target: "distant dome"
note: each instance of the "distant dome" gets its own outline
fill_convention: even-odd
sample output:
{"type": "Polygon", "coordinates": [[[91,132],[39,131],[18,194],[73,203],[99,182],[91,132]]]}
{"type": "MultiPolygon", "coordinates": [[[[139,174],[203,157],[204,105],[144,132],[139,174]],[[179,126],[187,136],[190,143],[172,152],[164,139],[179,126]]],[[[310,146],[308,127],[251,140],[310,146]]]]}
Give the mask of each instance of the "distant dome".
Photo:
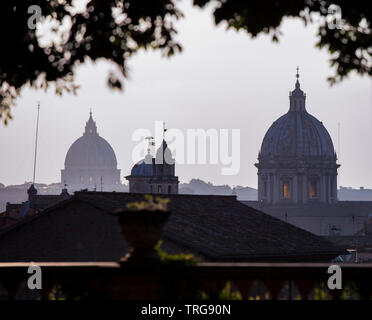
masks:
{"type": "Polygon", "coordinates": [[[154,142],[152,137],[148,137],[149,141],[148,153],[145,158],[135,164],[132,169],[130,175],[126,176],[126,178],[129,182],[129,192],[136,193],[145,193],[173,194],[177,194],[179,181],[177,176],[175,176],[175,164],[170,151],[167,147],[167,144],[163,137],[162,144],[156,152],[155,157],[152,156],[151,151],[151,146],[154,146],[154,142]]]}
{"type": "Polygon", "coordinates": [[[305,104],[305,94],[300,88],[299,82],[297,81],[295,90],[290,93],[290,107],[289,111],[274,122],[266,133],[261,146],[260,157],[311,157],[334,158],[335,152],[332,140],[327,130],[322,123],[306,111],[305,104]]]}
{"type": "Polygon", "coordinates": [[[152,176],[153,174],[152,157],[149,153],[145,158],[138,162],[134,165],[131,171],[131,176],[152,176]]]}
{"type": "Polygon", "coordinates": [[[69,192],[85,189],[96,191],[98,190],[105,191],[121,191],[120,171],[117,167],[117,160],[114,151],[110,145],[106,140],[99,136],[96,124],[92,117],[91,111],[90,115],[85,127],[85,133],[73,143],[66,154],[65,163],[65,168],[61,170],[61,182],[69,192]]]}
{"type": "Polygon", "coordinates": [[[96,125],[92,118],[91,114],[86,126],[85,131],[82,137],[78,138],[71,146],[68,151],[65,160],[65,167],[96,167],[117,168],[117,160],[113,149],[107,141],[98,135],[96,125]]]}
{"type": "Polygon", "coordinates": [[[117,162],[115,154],[112,148],[108,142],[100,136],[96,135],[84,135],[78,139],[72,144],[67,153],[65,160],[65,166],[68,167],[105,167],[116,168],[117,162]]]}

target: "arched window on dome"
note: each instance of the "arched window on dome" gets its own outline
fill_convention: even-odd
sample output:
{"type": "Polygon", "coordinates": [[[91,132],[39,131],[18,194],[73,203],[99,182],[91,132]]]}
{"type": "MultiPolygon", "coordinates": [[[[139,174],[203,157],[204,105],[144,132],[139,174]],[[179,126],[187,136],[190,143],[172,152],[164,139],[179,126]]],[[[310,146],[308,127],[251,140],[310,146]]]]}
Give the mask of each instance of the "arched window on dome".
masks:
{"type": "Polygon", "coordinates": [[[158,191],[157,189],[158,193],[162,193],[162,185],[158,185],[158,191]]]}
{"type": "Polygon", "coordinates": [[[171,194],[171,185],[168,185],[168,194],[171,194]]]}

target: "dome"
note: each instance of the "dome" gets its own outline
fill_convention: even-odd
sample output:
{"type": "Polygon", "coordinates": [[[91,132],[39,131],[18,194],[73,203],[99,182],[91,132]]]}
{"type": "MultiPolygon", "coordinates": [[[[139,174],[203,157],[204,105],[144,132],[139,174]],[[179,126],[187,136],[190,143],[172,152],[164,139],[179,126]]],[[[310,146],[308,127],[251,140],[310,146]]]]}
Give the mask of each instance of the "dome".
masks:
{"type": "Polygon", "coordinates": [[[134,165],[131,171],[131,176],[152,176],[153,174],[152,157],[149,153],[148,155],[146,155],[145,159],[143,159],[134,165]]]}
{"type": "Polygon", "coordinates": [[[84,134],[72,144],[67,153],[65,160],[65,167],[73,167],[84,168],[88,167],[109,168],[117,168],[117,160],[114,151],[110,145],[106,140],[99,136],[96,125],[90,113],[90,117],[86,125],[84,134]]]}
{"type": "Polygon", "coordinates": [[[156,164],[167,164],[171,165],[175,163],[175,161],[169,148],[165,140],[163,138],[162,144],[158,149],[157,148],[155,160],[156,158],[156,164]]]}
{"type": "Polygon", "coordinates": [[[258,201],[262,204],[283,206],[313,203],[322,203],[333,204],[337,202],[337,169],[341,166],[337,163],[337,159],[331,137],[322,123],[313,116],[307,112],[305,105],[306,95],[300,88],[298,68],[297,66],[296,83],[295,88],[289,95],[290,104],[289,111],[274,122],[265,134],[258,157],[258,161],[255,165],[258,170],[258,201]]]}
{"type": "Polygon", "coordinates": [[[295,90],[290,93],[290,108],[288,112],[273,123],[265,135],[263,140],[259,157],[301,157],[334,158],[335,154],[334,147],[330,136],[327,130],[322,123],[306,111],[305,104],[306,95],[300,88],[299,80],[297,80],[295,90]]]}
{"type": "Polygon", "coordinates": [[[262,143],[260,155],[263,156],[311,156],[334,157],[334,147],[330,135],[322,123],[313,116],[306,112],[302,112],[299,114],[289,111],[288,113],[282,116],[272,124],[265,136],[262,143]]]}

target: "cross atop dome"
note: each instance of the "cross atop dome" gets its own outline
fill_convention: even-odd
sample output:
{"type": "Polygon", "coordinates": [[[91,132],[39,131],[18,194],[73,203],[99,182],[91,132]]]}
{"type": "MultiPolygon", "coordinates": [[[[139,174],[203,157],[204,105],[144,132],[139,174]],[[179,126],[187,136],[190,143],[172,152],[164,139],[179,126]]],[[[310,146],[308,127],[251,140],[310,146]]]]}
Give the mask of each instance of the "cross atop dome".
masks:
{"type": "Polygon", "coordinates": [[[296,76],[295,74],[296,79],[295,88],[292,92],[291,90],[289,95],[290,101],[290,110],[293,111],[305,111],[305,105],[306,95],[300,88],[299,76],[300,77],[299,71],[299,67],[297,65],[296,72],[296,76]]]}
{"type": "Polygon", "coordinates": [[[296,71],[297,71],[296,74],[296,80],[297,78],[295,86],[297,90],[298,89],[300,88],[299,77],[300,77],[299,72],[299,66],[297,66],[296,71]]]}

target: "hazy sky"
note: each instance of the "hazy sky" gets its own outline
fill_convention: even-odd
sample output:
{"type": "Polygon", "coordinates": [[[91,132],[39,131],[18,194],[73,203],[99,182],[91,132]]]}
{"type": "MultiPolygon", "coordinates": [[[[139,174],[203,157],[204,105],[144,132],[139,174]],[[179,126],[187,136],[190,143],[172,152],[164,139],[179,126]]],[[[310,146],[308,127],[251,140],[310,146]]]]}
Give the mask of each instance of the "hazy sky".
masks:
{"type": "Polygon", "coordinates": [[[0,182],[7,184],[17,184],[32,180],[34,140],[37,100],[41,101],[39,143],[36,182],[50,183],[60,181],[60,171],[63,167],[66,153],[70,145],[82,134],[91,108],[98,127],[98,133],[109,142],[115,151],[122,177],[129,174],[132,164],[131,154],[136,143],[131,138],[134,130],[140,128],[154,129],[154,120],[164,120],[169,128],[241,129],[241,168],[238,175],[222,176],[220,165],[178,165],[175,170],[182,183],[195,177],[218,184],[257,186],[257,171],[254,165],[264,135],[272,122],[289,109],[288,92],[294,88],[296,66],[300,65],[301,87],[307,94],[307,110],[325,124],[338,150],[337,126],[341,123],[340,178],[342,186],[372,187],[372,147],[372,104],[371,79],[354,75],[340,84],[330,88],[325,78],[332,74],[328,61],[328,52],[315,49],[316,33],[315,25],[305,28],[300,20],[286,20],[282,26],[283,36],[278,44],[272,43],[268,35],[252,39],[243,32],[226,31],[225,26],[215,27],[209,10],[192,9],[187,5],[182,5],[186,18],[177,23],[178,37],[184,48],[182,53],[170,59],[162,58],[158,52],[142,52],[130,61],[130,77],[125,84],[125,91],[120,93],[109,90],[106,85],[107,73],[114,68],[106,62],[84,65],[77,70],[76,82],[82,86],[76,96],[71,95],[57,96],[51,91],[46,93],[25,88],[13,111],[14,120],[6,127],[0,126],[0,141],[1,155],[0,182]]]}

